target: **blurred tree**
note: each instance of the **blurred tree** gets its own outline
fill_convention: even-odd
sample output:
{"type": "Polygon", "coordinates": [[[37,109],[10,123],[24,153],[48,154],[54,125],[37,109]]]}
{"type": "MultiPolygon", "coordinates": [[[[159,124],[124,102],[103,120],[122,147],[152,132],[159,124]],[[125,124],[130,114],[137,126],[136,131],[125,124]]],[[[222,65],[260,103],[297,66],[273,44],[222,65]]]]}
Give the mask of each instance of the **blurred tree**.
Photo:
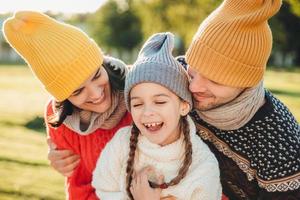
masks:
{"type": "Polygon", "coordinates": [[[293,13],[299,16],[300,16],[300,1],[298,0],[285,0],[291,5],[291,9],[293,13]]]}
{"type": "MultiPolygon", "coordinates": [[[[89,18],[88,22],[92,36],[100,45],[100,46],[105,48],[106,51],[114,50],[118,52],[120,58],[122,58],[123,52],[132,52],[142,40],[143,38],[140,19],[136,14],[135,10],[131,8],[131,1],[129,0],[120,1],[108,0],[102,7],[93,14],[89,18]]],[[[128,61],[128,58],[123,58],[128,61]]]]}
{"type": "Polygon", "coordinates": [[[157,0],[133,0],[135,9],[140,17],[142,22],[142,27],[145,38],[152,34],[158,32],[170,31],[174,33],[179,36],[177,54],[183,54],[185,50],[191,41],[193,36],[202,20],[222,1],[220,0],[163,0],[165,1],[157,0]]]}
{"type": "MultiPolygon", "coordinates": [[[[297,5],[295,4],[293,5],[286,1],[284,1],[279,13],[274,16],[270,21],[270,25],[272,29],[274,44],[271,60],[270,64],[278,64],[283,66],[287,66],[294,65],[300,66],[300,42],[299,38],[300,28],[300,15],[298,16],[292,12],[293,6],[297,5]],[[279,63],[273,62],[280,59],[279,63]]],[[[298,2],[298,3],[300,7],[300,3],[298,2]]]]}
{"type": "Polygon", "coordinates": [[[75,25],[81,24],[85,24],[87,21],[89,17],[89,14],[84,13],[80,13],[78,14],[74,14],[70,16],[64,18],[67,18],[63,21],[67,21],[65,22],[75,25]]]}

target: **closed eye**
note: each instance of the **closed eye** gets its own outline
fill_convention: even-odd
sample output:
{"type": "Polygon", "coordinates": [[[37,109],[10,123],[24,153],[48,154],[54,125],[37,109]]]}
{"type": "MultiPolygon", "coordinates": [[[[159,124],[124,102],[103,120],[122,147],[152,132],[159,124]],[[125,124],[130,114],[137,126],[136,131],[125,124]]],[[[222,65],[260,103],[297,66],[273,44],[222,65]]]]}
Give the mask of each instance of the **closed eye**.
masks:
{"type": "Polygon", "coordinates": [[[101,76],[100,68],[99,68],[96,73],[92,79],[92,81],[96,80],[97,79],[101,76]]]}
{"type": "Polygon", "coordinates": [[[165,104],[167,102],[165,101],[159,101],[155,102],[157,104],[162,105],[160,104],[165,104]]]}
{"type": "Polygon", "coordinates": [[[144,105],[141,103],[135,103],[131,105],[133,106],[131,107],[138,107],[144,105]]]}
{"type": "Polygon", "coordinates": [[[82,92],[84,88],[81,88],[77,90],[72,93],[72,96],[77,96],[82,92]]]}

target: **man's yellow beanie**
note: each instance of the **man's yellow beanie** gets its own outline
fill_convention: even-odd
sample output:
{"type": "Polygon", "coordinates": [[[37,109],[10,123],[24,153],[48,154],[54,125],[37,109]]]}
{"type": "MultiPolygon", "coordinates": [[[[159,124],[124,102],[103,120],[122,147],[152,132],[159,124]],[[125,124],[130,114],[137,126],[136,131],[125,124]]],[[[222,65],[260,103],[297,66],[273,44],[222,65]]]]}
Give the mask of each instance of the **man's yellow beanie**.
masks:
{"type": "Polygon", "coordinates": [[[59,101],[65,100],[86,80],[102,65],[103,59],[103,55],[100,49],[95,42],[91,39],[83,32],[76,27],[59,22],[42,13],[30,11],[21,11],[15,13],[13,17],[7,19],[3,26],[4,35],[9,44],[23,57],[31,68],[33,72],[43,84],[46,90],[59,101]]]}
{"type": "Polygon", "coordinates": [[[267,20],[277,12],[281,5],[281,0],[225,0],[222,4],[203,21],[194,37],[192,42],[186,54],[187,63],[191,67],[195,69],[203,76],[217,83],[233,87],[251,87],[256,85],[262,78],[266,67],[267,61],[270,55],[272,46],[272,34],[267,22],[267,20]]]}

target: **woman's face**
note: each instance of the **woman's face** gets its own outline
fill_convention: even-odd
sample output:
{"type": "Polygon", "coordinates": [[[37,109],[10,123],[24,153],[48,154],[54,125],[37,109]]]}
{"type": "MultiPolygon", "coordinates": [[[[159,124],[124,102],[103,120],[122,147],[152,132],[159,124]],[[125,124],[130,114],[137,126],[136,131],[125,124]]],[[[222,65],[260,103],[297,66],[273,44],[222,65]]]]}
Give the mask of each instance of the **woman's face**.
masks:
{"type": "Polygon", "coordinates": [[[99,113],[103,113],[106,112],[111,105],[111,91],[108,74],[104,68],[105,67],[100,67],[97,71],[82,84],[78,89],[74,91],[70,97],[68,99],[72,104],[79,108],[84,110],[91,111],[99,113]]]}

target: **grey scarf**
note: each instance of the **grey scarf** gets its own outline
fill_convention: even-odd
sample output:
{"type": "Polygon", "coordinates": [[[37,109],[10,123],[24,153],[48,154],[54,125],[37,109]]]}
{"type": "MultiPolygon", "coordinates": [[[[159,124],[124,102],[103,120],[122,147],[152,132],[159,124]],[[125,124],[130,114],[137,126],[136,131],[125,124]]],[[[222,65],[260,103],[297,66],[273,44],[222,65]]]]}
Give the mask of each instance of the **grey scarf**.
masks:
{"type": "Polygon", "coordinates": [[[119,92],[114,92],[112,95],[112,104],[111,106],[106,112],[102,113],[97,113],[78,109],[74,109],[73,113],[65,119],[64,124],[69,128],[81,135],[87,135],[94,132],[95,130],[99,128],[106,129],[110,129],[116,126],[120,121],[126,112],[126,107],[124,101],[124,97],[123,93],[119,92]]]}
{"type": "Polygon", "coordinates": [[[226,104],[211,110],[207,111],[202,111],[196,110],[199,116],[206,122],[222,130],[234,130],[238,129],[242,127],[249,121],[250,121],[259,108],[265,103],[265,93],[263,85],[263,80],[257,86],[245,89],[239,96],[232,101],[226,104]]]}

